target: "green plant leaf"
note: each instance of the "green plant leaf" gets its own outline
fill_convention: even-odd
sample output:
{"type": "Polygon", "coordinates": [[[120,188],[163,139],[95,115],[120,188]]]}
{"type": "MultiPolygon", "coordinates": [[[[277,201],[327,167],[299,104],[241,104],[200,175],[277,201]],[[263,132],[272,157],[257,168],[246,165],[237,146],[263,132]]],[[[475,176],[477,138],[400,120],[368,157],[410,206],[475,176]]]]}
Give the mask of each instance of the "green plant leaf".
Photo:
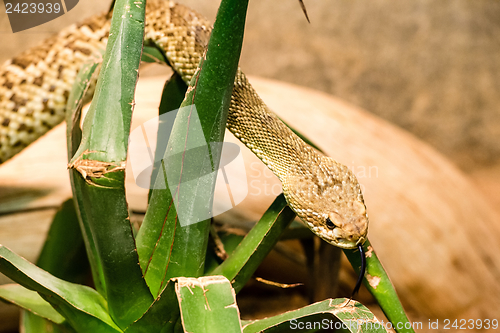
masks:
{"type": "Polygon", "coordinates": [[[118,0],[114,8],[109,37],[100,74],[97,83],[95,95],[84,122],[82,142],[71,162],[83,155],[96,160],[107,162],[119,162],[126,161],[128,141],[138,69],[142,53],[144,29],[145,3],[131,0],[118,0]],[[86,154],[86,150],[95,152],[86,154]]]}
{"type": "Polygon", "coordinates": [[[174,283],[171,279],[161,293],[145,314],[125,330],[126,333],[144,333],[157,332],[162,333],[173,332],[180,316],[179,307],[174,287],[174,283]]]}
{"type": "Polygon", "coordinates": [[[241,326],[239,316],[239,311],[236,302],[235,293],[231,286],[231,284],[224,276],[209,276],[198,278],[187,278],[181,277],[175,279],[175,289],[179,303],[182,321],[185,332],[221,332],[221,327],[226,333],[237,332],[241,332],[241,326]]]}
{"type": "Polygon", "coordinates": [[[20,331],[24,333],[77,333],[71,326],[62,324],[56,324],[31,312],[22,309],[21,315],[20,326],[21,327],[20,331]]]}
{"type": "Polygon", "coordinates": [[[126,156],[137,74],[141,56],[144,31],[144,19],[145,3],[131,0],[119,0],[114,7],[109,39],[96,88],[96,93],[84,122],[83,136],[79,147],[70,164],[75,195],[82,218],[88,223],[89,235],[93,239],[105,281],[105,290],[111,316],[120,327],[125,328],[140,317],[149,307],[154,300],[147,286],[140,268],[133,234],[129,219],[124,185],[126,156]]]}
{"type": "Polygon", "coordinates": [[[291,222],[295,218],[295,214],[288,206],[285,198],[283,194],[280,194],[259,221],[245,237],[235,250],[229,256],[226,260],[211,273],[213,275],[222,275],[231,281],[235,291],[239,292],[255,271],[262,261],[272,249],[279,239],[282,232],[291,222]]]}
{"type": "Polygon", "coordinates": [[[179,74],[175,72],[165,84],[162,93],[159,109],[159,120],[154,161],[150,183],[150,189],[148,199],[150,198],[158,173],[161,168],[161,163],[156,163],[156,161],[161,161],[166,151],[168,140],[167,133],[169,136],[169,129],[171,125],[170,121],[170,117],[166,115],[168,113],[179,108],[185,96],[188,87],[179,74]]]}
{"type": "MultiPolygon", "coordinates": [[[[91,95],[89,91],[98,73],[98,69],[102,59],[102,53],[92,55],[84,64],[80,70],[76,78],[69,96],[66,108],[66,132],[67,142],[68,162],[76,151],[80,143],[82,134],[80,128],[81,110],[87,98],[91,95]]],[[[69,173],[72,186],[73,197],[77,215],[91,270],[95,287],[102,295],[106,295],[104,277],[100,260],[85,212],[80,208],[83,204],[78,193],[81,193],[80,189],[74,181],[74,172],[70,171],[69,173]]]]}
{"type": "Polygon", "coordinates": [[[296,330],[301,331],[314,332],[324,329],[344,331],[355,333],[372,333],[387,332],[382,322],[378,322],[375,316],[365,307],[352,299],[347,305],[348,299],[329,299],[292,311],[268,318],[252,321],[243,322],[243,333],[264,332],[288,332],[296,330]]]}
{"type": "MultiPolygon", "coordinates": [[[[45,242],[37,262],[37,266],[45,270],[55,276],[70,282],[81,283],[88,277],[89,265],[76,211],[72,199],[68,199],[62,205],[56,214],[53,220],[45,242]]],[[[75,332],[68,324],[58,325],[49,321],[49,317],[39,310],[24,306],[20,306],[27,310],[22,310],[22,319],[20,325],[26,333],[37,333],[48,332],[52,333],[75,332]]],[[[49,308],[49,312],[54,312],[59,316],[61,315],[47,302],[37,293],[18,285],[15,295],[22,295],[23,293],[30,296],[39,303],[43,308],[49,308]]]]}
{"type": "Polygon", "coordinates": [[[60,313],[77,331],[86,332],[112,333],[121,332],[108,314],[106,301],[98,292],[91,288],[71,283],[57,278],[15,254],[5,247],[0,244],[0,272],[26,288],[36,291],[60,313]]]}
{"type": "MultiPolygon", "coordinates": [[[[363,246],[366,253],[366,260],[367,264],[365,276],[363,283],[377,301],[388,320],[392,322],[394,329],[399,333],[415,333],[408,319],[392,283],[389,278],[368,239],[363,246]]],[[[354,269],[358,274],[361,265],[361,261],[358,250],[343,250],[354,269]]]]}
{"type": "Polygon", "coordinates": [[[45,242],[37,262],[38,266],[53,275],[69,282],[80,283],[84,283],[89,269],[89,265],[77,215],[74,204],[73,199],[67,199],[62,205],[54,217],[45,242]]]}
{"type": "Polygon", "coordinates": [[[170,278],[180,276],[196,277],[202,275],[206,251],[210,213],[212,208],[213,192],[219,163],[226,120],[241,48],[248,1],[234,1],[224,0],[221,4],[208,46],[206,57],[200,64],[201,71],[197,71],[191,81],[191,87],[177,115],[163,160],[162,169],[155,181],[155,188],[151,194],[148,211],[137,237],[137,247],[142,268],[152,293],[156,295],[170,278]],[[196,148],[201,148],[201,153],[196,152],[196,148]],[[186,148],[195,148],[188,152],[186,148]]]}
{"type": "Polygon", "coordinates": [[[110,312],[113,318],[123,329],[141,316],[154,301],[144,280],[140,269],[131,226],[128,217],[127,204],[125,198],[125,190],[123,186],[124,177],[123,173],[115,173],[112,179],[116,180],[120,187],[110,189],[106,189],[87,184],[81,177],[74,177],[74,184],[81,189],[81,193],[77,194],[81,197],[82,207],[91,227],[92,235],[95,241],[102,266],[106,284],[106,294],[110,312]]]}
{"type": "Polygon", "coordinates": [[[0,286],[0,298],[4,299],[4,300],[16,305],[37,315],[58,324],[62,324],[65,320],[64,317],[60,314],[46,301],[36,292],[28,289],[18,284],[8,284],[0,286]]]}
{"type": "Polygon", "coordinates": [[[151,63],[166,63],[166,59],[164,54],[159,48],[154,45],[150,46],[145,44],[143,48],[143,51],[141,59],[142,62],[151,63]]]}
{"type": "MultiPolygon", "coordinates": [[[[219,236],[221,243],[222,241],[223,248],[226,254],[230,254],[234,251],[244,238],[244,236],[237,234],[221,232],[222,233],[218,233],[218,238],[219,236]]],[[[216,254],[214,246],[209,246],[207,250],[207,257],[205,263],[205,275],[210,275],[210,272],[214,271],[222,262],[219,256],[216,254]]]]}

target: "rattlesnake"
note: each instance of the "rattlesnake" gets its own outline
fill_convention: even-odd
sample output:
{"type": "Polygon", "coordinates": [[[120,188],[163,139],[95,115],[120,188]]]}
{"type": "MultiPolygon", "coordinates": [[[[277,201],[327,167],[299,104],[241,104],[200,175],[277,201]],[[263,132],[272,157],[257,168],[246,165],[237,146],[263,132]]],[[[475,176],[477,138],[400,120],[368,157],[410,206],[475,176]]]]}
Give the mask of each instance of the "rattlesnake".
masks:
{"type": "MultiPolygon", "coordinates": [[[[345,249],[358,248],[367,239],[368,218],[359,183],[353,173],[345,166],[311,148],[288,128],[275,114],[270,111],[254,90],[241,70],[237,71],[227,123],[227,128],[270,168],[282,182],[284,194],[289,205],[313,232],[329,243],[345,249]]],[[[105,48],[110,25],[107,13],[92,17],[78,25],[72,25],[41,44],[6,62],[0,69],[0,163],[4,162],[63,120],[66,102],[75,77],[83,62],[97,50],[105,48]]],[[[163,49],[172,68],[181,75],[185,82],[189,82],[196,70],[211,32],[211,23],[192,10],[169,1],[147,0],[145,39],[150,40],[163,49]]]]}

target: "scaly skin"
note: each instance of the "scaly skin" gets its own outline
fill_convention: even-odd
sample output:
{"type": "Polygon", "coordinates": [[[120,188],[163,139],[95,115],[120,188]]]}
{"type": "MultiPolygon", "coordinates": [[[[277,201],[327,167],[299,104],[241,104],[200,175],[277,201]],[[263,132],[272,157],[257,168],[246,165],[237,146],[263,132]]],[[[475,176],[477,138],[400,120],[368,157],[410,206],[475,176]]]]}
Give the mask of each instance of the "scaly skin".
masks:
{"type": "MultiPolygon", "coordinates": [[[[227,124],[227,128],[272,170],[282,182],[284,194],[290,206],[312,231],[327,242],[342,248],[355,248],[366,240],[368,219],[359,183],[348,168],[311,148],[298,137],[263,103],[242,72],[238,70],[233,91],[227,124]]],[[[106,13],[92,17],[79,25],[70,26],[38,46],[5,63],[0,69],[0,163],[4,162],[63,120],[66,101],[77,73],[84,61],[90,56],[99,56],[107,41],[110,24],[106,13]]],[[[149,0],[147,4],[145,38],[152,41],[164,50],[170,65],[188,83],[195,72],[209,38],[211,27],[210,23],[192,10],[169,1],[149,0]]]]}

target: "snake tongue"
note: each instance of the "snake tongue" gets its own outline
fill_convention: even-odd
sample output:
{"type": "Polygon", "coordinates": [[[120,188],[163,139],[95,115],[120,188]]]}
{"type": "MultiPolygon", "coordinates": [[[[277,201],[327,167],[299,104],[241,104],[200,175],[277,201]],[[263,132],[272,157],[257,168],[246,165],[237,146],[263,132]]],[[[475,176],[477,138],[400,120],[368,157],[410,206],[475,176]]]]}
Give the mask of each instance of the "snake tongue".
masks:
{"type": "Polygon", "coordinates": [[[365,274],[366,268],[366,261],[365,252],[362,244],[360,244],[356,247],[358,247],[361,257],[361,266],[357,282],[354,288],[351,297],[352,299],[358,291],[361,286],[365,274]]]}

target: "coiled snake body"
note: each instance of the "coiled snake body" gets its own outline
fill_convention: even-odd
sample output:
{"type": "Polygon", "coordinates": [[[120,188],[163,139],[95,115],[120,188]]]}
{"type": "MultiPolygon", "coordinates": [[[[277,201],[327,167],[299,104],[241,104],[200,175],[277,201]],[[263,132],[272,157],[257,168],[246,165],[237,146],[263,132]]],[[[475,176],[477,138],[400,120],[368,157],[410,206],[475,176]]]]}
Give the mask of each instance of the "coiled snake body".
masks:
{"type": "MultiPolygon", "coordinates": [[[[227,124],[227,128],[261,159],[281,180],[285,196],[290,206],[312,231],[326,241],[342,248],[356,248],[365,241],[368,227],[368,218],[359,183],[348,168],[332,159],[323,155],[306,144],[272,113],[258,96],[242,72],[238,70],[233,91],[227,124]]],[[[100,14],[87,20],[81,24],[68,27],[36,48],[31,49],[5,63],[0,69],[0,163],[4,162],[63,120],[67,98],[75,77],[83,62],[97,50],[105,48],[110,25],[106,14],[100,14]]],[[[189,82],[197,68],[212,27],[207,20],[190,9],[169,1],[149,0],[147,4],[145,38],[162,47],[172,68],[181,75],[185,82],[189,82]]]]}

